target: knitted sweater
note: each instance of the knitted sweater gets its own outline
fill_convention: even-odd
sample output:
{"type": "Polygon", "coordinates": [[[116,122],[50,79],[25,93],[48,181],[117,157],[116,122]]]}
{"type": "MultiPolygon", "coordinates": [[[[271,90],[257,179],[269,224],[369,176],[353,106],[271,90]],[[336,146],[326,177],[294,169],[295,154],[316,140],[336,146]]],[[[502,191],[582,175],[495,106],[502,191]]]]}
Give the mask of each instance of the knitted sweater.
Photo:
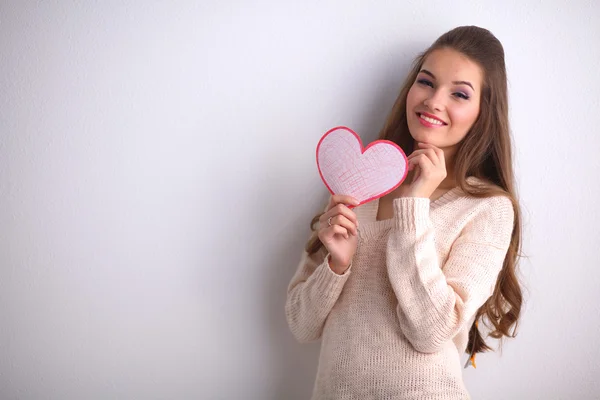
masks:
{"type": "Polygon", "coordinates": [[[469,399],[469,395],[463,383],[460,355],[464,354],[468,340],[468,333],[477,310],[492,294],[510,242],[514,217],[511,200],[502,196],[480,199],[466,196],[456,187],[434,202],[424,198],[398,198],[393,200],[394,218],[377,222],[378,200],[373,201],[355,208],[359,224],[358,247],[350,268],[341,276],[333,272],[326,261],[328,255],[324,249],[311,256],[305,252],[288,289],[286,315],[291,331],[299,342],[322,339],[318,370],[312,399],[424,399],[469,399]]]}

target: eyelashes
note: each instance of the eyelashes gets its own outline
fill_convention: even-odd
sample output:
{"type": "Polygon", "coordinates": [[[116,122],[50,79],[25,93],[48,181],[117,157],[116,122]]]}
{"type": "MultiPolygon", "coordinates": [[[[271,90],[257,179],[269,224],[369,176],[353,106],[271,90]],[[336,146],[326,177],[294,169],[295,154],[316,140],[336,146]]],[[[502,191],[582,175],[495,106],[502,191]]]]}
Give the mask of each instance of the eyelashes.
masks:
{"type": "Polygon", "coordinates": [[[416,81],[420,84],[432,87],[433,89],[433,83],[430,81],[426,79],[419,79],[416,81]]]}
{"type": "Polygon", "coordinates": [[[457,92],[452,94],[454,95],[452,96],[458,97],[462,99],[467,100],[469,99],[469,96],[466,94],[462,92],[457,92]]]}
{"type": "MultiPolygon", "coordinates": [[[[424,86],[428,86],[432,88],[434,87],[433,83],[430,80],[422,78],[417,80],[417,83],[424,86]]],[[[467,94],[463,92],[456,92],[451,95],[457,98],[465,100],[469,100],[470,96],[467,94]]]]}

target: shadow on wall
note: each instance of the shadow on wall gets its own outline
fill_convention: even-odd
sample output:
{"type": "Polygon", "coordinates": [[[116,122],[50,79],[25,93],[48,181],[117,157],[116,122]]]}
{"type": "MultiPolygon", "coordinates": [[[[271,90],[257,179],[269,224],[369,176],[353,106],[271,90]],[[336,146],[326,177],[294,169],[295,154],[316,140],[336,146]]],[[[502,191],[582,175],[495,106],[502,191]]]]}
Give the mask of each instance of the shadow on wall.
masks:
{"type": "MultiPolygon", "coordinates": [[[[300,344],[293,337],[286,322],[284,309],[286,297],[287,287],[296,269],[305,243],[307,239],[308,226],[312,217],[321,210],[313,210],[309,215],[294,213],[292,207],[287,208],[284,202],[275,195],[258,200],[263,201],[254,209],[264,209],[266,215],[274,215],[279,213],[271,211],[286,208],[280,215],[284,218],[278,220],[278,231],[266,232],[264,236],[269,238],[269,242],[265,247],[265,259],[269,263],[265,266],[264,319],[269,337],[271,360],[268,370],[274,375],[275,386],[271,390],[272,395],[268,398],[275,400],[305,400],[310,398],[317,370],[320,343],[300,344]]],[[[395,100],[412,61],[420,50],[408,45],[414,51],[399,50],[395,58],[399,62],[382,64],[381,73],[374,79],[380,89],[375,99],[365,99],[364,112],[360,121],[353,127],[362,137],[365,145],[376,138],[395,100]]],[[[294,169],[292,165],[280,166],[276,167],[280,174],[272,175],[269,182],[261,182],[265,187],[278,188],[285,188],[289,178],[284,172],[294,169]]],[[[323,197],[318,207],[327,203],[328,193],[323,185],[323,197]]],[[[265,226],[265,220],[260,218],[262,213],[256,213],[258,226],[265,226]]],[[[320,185],[320,181],[315,181],[313,185],[320,185]]],[[[314,156],[311,151],[306,157],[314,156]]],[[[271,159],[278,159],[275,154],[271,159]]],[[[278,132],[272,132],[275,137],[278,132]]]]}

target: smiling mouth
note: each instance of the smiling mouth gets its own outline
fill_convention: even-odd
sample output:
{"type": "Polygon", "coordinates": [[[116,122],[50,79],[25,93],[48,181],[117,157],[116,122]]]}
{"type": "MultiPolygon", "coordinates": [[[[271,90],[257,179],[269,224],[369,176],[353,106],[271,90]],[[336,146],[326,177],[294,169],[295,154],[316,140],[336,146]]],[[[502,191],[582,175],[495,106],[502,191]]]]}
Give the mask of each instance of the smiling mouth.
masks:
{"type": "Polygon", "coordinates": [[[446,123],[438,119],[425,115],[421,113],[416,113],[420,120],[427,122],[429,124],[437,126],[442,126],[447,125],[446,123]]]}

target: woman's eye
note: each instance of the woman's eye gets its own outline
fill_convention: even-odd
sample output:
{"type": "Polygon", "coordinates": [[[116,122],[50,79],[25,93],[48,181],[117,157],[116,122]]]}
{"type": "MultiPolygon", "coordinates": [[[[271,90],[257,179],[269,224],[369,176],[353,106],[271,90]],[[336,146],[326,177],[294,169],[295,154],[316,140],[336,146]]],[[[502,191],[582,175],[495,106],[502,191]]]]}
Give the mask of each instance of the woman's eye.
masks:
{"type": "Polygon", "coordinates": [[[456,97],[467,100],[469,99],[469,96],[467,94],[460,92],[455,92],[457,93],[452,94],[456,97]]]}
{"type": "Polygon", "coordinates": [[[433,87],[433,83],[430,81],[426,79],[420,79],[416,81],[419,83],[419,84],[428,86],[433,87]]]}

